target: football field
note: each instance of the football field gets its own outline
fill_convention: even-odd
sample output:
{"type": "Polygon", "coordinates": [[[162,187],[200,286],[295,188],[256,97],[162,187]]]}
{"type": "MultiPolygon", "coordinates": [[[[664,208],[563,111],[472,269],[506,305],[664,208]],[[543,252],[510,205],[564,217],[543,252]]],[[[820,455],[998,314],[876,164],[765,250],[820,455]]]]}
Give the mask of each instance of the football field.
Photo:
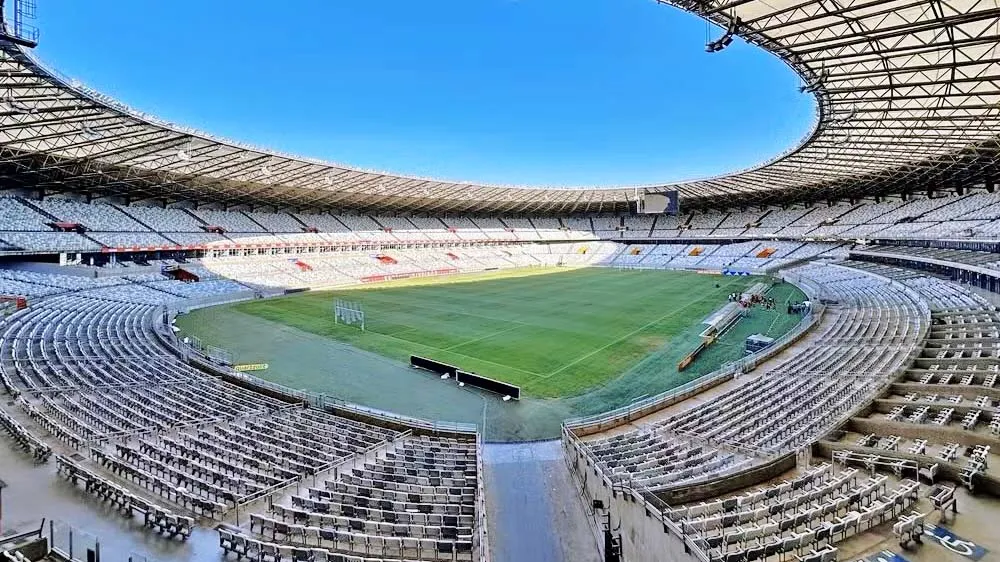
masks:
{"type": "MultiPolygon", "coordinates": [[[[524,395],[545,398],[577,395],[619,376],[655,352],[668,357],[675,372],[676,360],[688,352],[703,319],[724,304],[729,293],[745,289],[758,279],[716,276],[676,271],[620,271],[604,268],[516,270],[412,280],[334,291],[310,292],[285,297],[240,303],[234,307],[237,311],[348,344],[402,362],[414,353],[521,386],[524,395]],[[366,330],[334,323],[333,304],[337,298],[361,303],[365,314],[366,330]]],[[[793,287],[772,294],[779,301],[776,319],[793,326],[797,319],[784,317],[784,301],[802,297],[793,287]]]]}

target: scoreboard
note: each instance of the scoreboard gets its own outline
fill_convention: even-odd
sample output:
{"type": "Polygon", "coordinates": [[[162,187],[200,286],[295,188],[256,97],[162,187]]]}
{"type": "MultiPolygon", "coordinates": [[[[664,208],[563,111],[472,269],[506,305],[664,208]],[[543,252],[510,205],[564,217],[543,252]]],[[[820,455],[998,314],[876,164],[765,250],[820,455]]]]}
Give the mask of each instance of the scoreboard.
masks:
{"type": "Polygon", "coordinates": [[[674,191],[642,192],[637,201],[638,207],[637,211],[641,214],[658,214],[675,215],[679,214],[679,192],[675,190],[674,191]]]}

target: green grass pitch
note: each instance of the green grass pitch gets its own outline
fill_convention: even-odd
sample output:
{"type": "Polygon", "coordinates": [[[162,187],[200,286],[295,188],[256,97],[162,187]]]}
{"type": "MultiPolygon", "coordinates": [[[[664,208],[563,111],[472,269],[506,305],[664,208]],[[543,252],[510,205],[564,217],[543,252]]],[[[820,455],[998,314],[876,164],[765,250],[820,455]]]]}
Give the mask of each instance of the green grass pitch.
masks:
{"type": "Polygon", "coordinates": [[[539,397],[557,397],[577,394],[616,377],[681,334],[690,334],[706,316],[724,304],[729,293],[747,288],[752,280],[674,271],[619,271],[603,268],[516,270],[441,278],[412,280],[344,290],[316,292],[239,304],[236,310],[328,337],[404,362],[414,353],[521,386],[523,394],[539,397]],[[338,298],[362,303],[366,318],[366,331],[334,323],[331,304],[338,298]]]}

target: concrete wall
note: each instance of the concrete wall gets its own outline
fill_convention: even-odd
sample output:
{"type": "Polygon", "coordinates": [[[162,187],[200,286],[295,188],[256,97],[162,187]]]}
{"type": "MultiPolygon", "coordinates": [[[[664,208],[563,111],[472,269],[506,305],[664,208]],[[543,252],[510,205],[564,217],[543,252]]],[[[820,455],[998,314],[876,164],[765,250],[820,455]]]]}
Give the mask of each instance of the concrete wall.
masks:
{"type": "Polygon", "coordinates": [[[925,439],[933,443],[957,443],[964,446],[989,445],[992,450],[1000,450],[1000,439],[987,433],[975,432],[927,423],[916,424],[905,422],[894,422],[881,419],[859,418],[852,418],[847,425],[849,429],[860,434],[895,435],[909,439],[925,439]]]}
{"type": "Polygon", "coordinates": [[[572,430],[576,436],[581,437],[598,433],[623,425],[644,417],[690,398],[733,379],[735,373],[729,373],[723,376],[712,378],[712,374],[703,376],[704,382],[697,384],[685,391],[679,392],[662,400],[651,403],[639,405],[634,408],[630,407],[619,415],[601,419],[585,425],[573,425],[572,430]]]}
{"type": "Polygon", "coordinates": [[[692,484],[655,492],[658,497],[668,504],[676,505],[704,500],[756,485],[776,477],[796,467],[796,457],[795,453],[789,453],[766,463],[753,466],[747,469],[705,482],[692,484]]]}
{"type": "Polygon", "coordinates": [[[182,299],[178,299],[176,306],[180,307],[182,311],[186,313],[197,309],[226,304],[250,300],[256,298],[256,292],[250,289],[244,291],[240,291],[182,299]]]}
{"type": "MultiPolygon", "coordinates": [[[[861,447],[850,443],[821,440],[813,446],[813,454],[818,458],[828,459],[832,460],[832,452],[837,451],[849,451],[865,455],[878,455],[886,458],[910,460],[916,462],[922,467],[926,467],[932,464],[938,464],[937,481],[949,481],[961,485],[961,474],[962,466],[956,463],[944,461],[923,455],[916,455],[901,451],[886,451],[870,447],[861,447]]],[[[981,491],[1000,498],[1000,479],[987,473],[982,473],[976,481],[976,492],[981,491]]],[[[913,474],[903,474],[909,478],[915,478],[913,474]]]]}
{"type": "Polygon", "coordinates": [[[602,476],[591,459],[581,451],[578,442],[564,432],[563,442],[567,462],[586,504],[592,507],[595,500],[600,501],[604,508],[592,508],[591,515],[593,523],[599,534],[603,532],[603,526],[610,514],[610,526],[621,538],[623,560],[630,562],[707,562],[693,546],[690,538],[684,538],[677,525],[665,518],[661,510],[665,506],[649,493],[644,496],[641,492],[613,483],[602,476]]]}
{"type": "Polygon", "coordinates": [[[444,437],[470,438],[476,434],[476,426],[460,427],[455,424],[441,423],[398,415],[344,402],[339,402],[320,395],[301,392],[243,373],[239,373],[211,362],[195,353],[190,353],[186,358],[182,356],[189,364],[228,383],[292,404],[310,405],[339,416],[399,431],[411,431],[417,435],[430,435],[444,437]]]}
{"type": "Polygon", "coordinates": [[[937,392],[946,393],[949,395],[959,395],[973,400],[979,396],[987,396],[994,400],[1000,400],[1000,388],[994,388],[977,385],[962,385],[958,384],[942,385],[924,385],[919,383],[907,381],[904,381],[891,384],[891,391],[896,394],[903,395],[911,392],[924,394],[937,392]]]}

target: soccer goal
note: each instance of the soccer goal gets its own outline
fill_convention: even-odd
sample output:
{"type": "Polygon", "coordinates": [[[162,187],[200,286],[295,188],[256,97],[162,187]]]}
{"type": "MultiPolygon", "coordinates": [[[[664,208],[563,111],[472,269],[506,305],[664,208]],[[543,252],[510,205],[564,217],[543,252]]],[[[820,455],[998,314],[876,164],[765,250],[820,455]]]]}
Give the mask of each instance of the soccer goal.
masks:
{"type": "Polygon", "coordinates": [[[342,300],[339,299],[334,302],[335,323],[359,327],[363,331],[365,331],[365,315],[361,303],[342,300]]]}

